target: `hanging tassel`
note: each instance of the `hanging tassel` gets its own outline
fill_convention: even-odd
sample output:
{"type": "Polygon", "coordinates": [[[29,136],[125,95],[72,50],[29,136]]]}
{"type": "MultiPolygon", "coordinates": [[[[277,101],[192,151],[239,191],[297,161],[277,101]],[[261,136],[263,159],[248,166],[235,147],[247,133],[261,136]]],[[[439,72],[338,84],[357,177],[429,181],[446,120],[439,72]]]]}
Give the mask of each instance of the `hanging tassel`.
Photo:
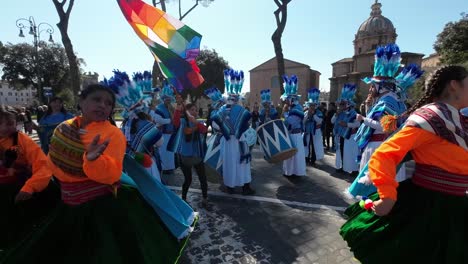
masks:
{"type": "Polygon", "coordinates": [[[152,161],[151,157],[147,154],[139,152],[136,152],[134,156],[135,161],[136,161],[143,166],[143,167],[148,168],[152,165],[152,161]]]}
{"type": "Polygon", "coordinates": [[[393,115],[385,115],[381,118],[380,122],[384,133],[392,133],[397,130],[398,117],[393,115]]]}

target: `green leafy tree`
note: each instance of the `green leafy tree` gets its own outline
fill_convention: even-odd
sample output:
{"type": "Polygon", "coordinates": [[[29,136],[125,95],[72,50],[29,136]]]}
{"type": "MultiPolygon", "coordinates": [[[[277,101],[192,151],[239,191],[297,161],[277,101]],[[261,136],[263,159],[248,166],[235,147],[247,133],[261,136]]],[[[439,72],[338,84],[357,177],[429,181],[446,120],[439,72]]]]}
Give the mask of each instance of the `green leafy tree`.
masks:
{"type": "MultiPolygon", "coordinates": [[[[35,49],[32,45],[25,43],[14,44],[8,43],[0,48],[0,68],[2,72],[1,78],[8,81],[14,87],[19,90],[23,89],[29,86],[34,86],[37,91],[39,78],[42,79],[41,83],[43,87],[52,87],[53,94],[56,95],[64,89],[71,88],[69,75],[70,69],[68,62],[66,53],[63,47],[58,44],[48,44],[45,42],[39,42],[38,57],[36,62],[34,59],[35,49]]],[[[41,102],[46,102],[42,96],[42,92],[38,91],[38,96],[41,102]]],[[[83,59],[78,59],[78,66],[84,63],[83,59]]]]}
{"type": "Polygon", "coordinates": [[[427,77],[428,73],[424,73],[424,74],[413,86],[409,88],[408,93],[408,98],[407,102],[411,105],[415,104],[424,94],[424,89],[425,81],[427,77]]]}
{"type": "Polygon", "coordinates": [[[458,21],[454,22],[450,22],[446,24],[442,32],[438,34],[436,42],[434,44],[434,48],[441,57],[441,63],[446,64],[463,64],[466,66],[468,63],[468,14],[463,13],[461,14],[462,18],[458,21]]]}
{"type": "Polygon", "coordinates": [[[204,95],[205,90],[214,86],[218,88],[222,92],[224,92],[224,78],[223,73],[224,69],[230,68],[228,62],[222,57],[213,49],[211,50],[205,49],[200,51],[200,53],[196,60],[198,66],[199,66],[201,75],[204,77],[205,81],[201,86],[196,89],[192,89],[184,90],[183,95],[185,97],[189,94],[193,102],[196,102],[200,97],[204,95]]]}

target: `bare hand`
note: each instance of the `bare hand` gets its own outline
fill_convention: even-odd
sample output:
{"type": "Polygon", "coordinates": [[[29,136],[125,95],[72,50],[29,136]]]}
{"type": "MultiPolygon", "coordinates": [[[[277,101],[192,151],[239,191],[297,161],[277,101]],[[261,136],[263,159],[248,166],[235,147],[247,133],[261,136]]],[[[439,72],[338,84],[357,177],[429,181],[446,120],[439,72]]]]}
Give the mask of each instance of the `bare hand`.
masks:
{"type": "Polygon", "coordinates": [[[395,201],[391,199],[385,198],[374,202],[373,205],[372,209],[376,215],[380,216],[384,216],[388,214],[389,214],[396,202],[397,201],[395,201]]]}
{"type": "Polygon", "coordinates": [[[193,116],[187,111],[186,110],[186,114],[188,119],[191,123],[196,124],[198,123],[197,119],[193,116]]]}
{"type": "Polygon", "coordinates": [[[364,120],[364,118],[361,114],[357,114],[356,116],[356,120],[360,122],[364,120]]]}
{"type": "Polygon", "coordinates": [[[20,191],[16,196],[15,199],[15,203],[17,203],[23,201],[28,200],[32,198],[32,194],[27,192],[20,191]]]}
{"type": "Polygon", "coordinates": [[[110,138],[106,139],[103,143],[99,144],[98,143],[100,139],[100,134],[97,134],[91,143],[87,148],[86,155],[87,160],[92,161],[98,158],[104,151],[107,147],[110,141],[110,138]]]}

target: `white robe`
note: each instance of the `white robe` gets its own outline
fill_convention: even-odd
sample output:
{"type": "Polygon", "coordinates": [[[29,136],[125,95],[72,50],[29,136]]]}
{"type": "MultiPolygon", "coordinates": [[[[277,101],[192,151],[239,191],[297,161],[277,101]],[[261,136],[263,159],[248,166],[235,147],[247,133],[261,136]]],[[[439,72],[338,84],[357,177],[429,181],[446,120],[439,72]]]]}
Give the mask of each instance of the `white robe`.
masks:
{"type": "MultiPolygon", "coordinates": [[[[251,162],[246,163],[245,161],[240,164],[240,157],[239,140],[233,135],[231,135],[229,140],[226,140],[224,136],[220,139],[221,150],[223,177],[223,181],[225,186],[233,188],[238,186],[242,186],[247,183],[250,183],[252,179],[251,176],[251,162]]],[[[212,125],[215,130],[219,130],[219,126],[213,122],[212,125]]]]}
{"type": "Polygon", "coordinates": [[[240,163],[240,155],[239,142],[234,135],[231,135],[229,140],[226,140],[223,136],[221,139],[221,143],[223,147],[221,154],[223,158],[223,173],[224,185],[230,187],[242,186],[247,183],[251,183],[251,164],[249,161],[248,163],[244,162],[240,163]]]}
{"type": "MultiPolygon", "coordinates": [[[[172,134],[163,134],[164,141],[161,147],[158,148],[159,156],[160,154],[161,164],[162,170],[175,170],[174,152],[171,152],[167,151],[167,146],[169,142],[169,140],[172,134]]],[[[158,114],[151,110],[150,115],[153,119],[153,122],[159,127],[163,125],[168,124],[171,122],[171,118],[164,118],[158,114]]]]}
{"type": "Polygon", "coordinates": [[[357,161],[357,157],[359,154],[359,150],[357,142],[354,139],[354,135],[356,134],[352,134],[350,138],[351,139],[345,139],[344,142],[344,153],[343,166],[343,170],[350,173],[359,170],[359,165],[357,161]]]}
{"type": "Polygon", "coordinates": [[[175,169],[174,152],[171,152],[167,151],[167,147],[171,134],[163,134],[164,141],[162,146],[158,148],[159,153],[161,161],[161,164],[162,170],[173,170],[175,169]]]}
{"type": "Polygon", "coordinates": [[[292,145],[298,150],[296,154],[291,158],[287,160],[283,161],[283,174],[287,176],[295,175],[298,176],[306,176],[305,152],[304,150],[302,134],[300,133],[296,133],[298,134],[290,134],[291,142],[292,140],[292,145]]]}

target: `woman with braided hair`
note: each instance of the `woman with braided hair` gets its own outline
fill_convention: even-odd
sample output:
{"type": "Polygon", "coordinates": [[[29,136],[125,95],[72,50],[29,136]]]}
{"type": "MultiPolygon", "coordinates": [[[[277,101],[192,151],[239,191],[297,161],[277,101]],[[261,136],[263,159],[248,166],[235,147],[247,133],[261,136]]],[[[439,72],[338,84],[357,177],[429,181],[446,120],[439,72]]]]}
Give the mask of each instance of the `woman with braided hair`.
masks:
{"type": "Polygon", "coordinates": [[[350,218],[342,227],[340,233],[347,242],[357,259],[364,263],[468,263],[468,166],[468,117],[461,115],[460,110],[468,106],[468,73],[465,67],[458,66],[445,66],[436,70],[426,83],[425,95],[404,114],[409,116],[402,129],[376,149],[369,162],[369,177],[377,188],[377,193],[371,194],[366,201],[352,205],[345,213],[350,218]],[[398,183],[395,179],[397,166],[409,152],[416,163],[415,173],[411,179],[398,183]]]}

